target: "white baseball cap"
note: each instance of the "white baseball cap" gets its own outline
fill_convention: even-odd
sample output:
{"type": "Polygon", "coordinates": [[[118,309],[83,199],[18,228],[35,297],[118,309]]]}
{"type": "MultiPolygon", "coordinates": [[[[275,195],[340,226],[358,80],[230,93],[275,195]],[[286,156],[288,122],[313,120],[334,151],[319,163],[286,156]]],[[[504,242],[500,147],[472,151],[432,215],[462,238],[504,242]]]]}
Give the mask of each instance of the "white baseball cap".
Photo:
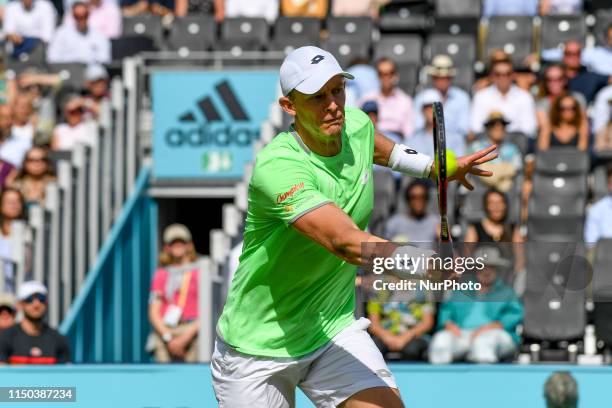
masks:
{"type": "Polygon", "coordinates": [[[305,46],[296,49],[289,54],[284,60],[280,69],[280,81],[283,95],[287,96],[293,89],[305,94],[313,94],[320,90],[331,78],[337,75],[341,75],[348,79],[354,79],[354,76],[343,70],[334,56],[329,52],[314,46],[305,46]]]}
{"type": "Polygon", "coordinates": [[[22,301],[34,294],[42,294],[47,295],[47,288],[41,283],[37,281],[28,281],[21,284],[18,289],[17,294],[17,300],[22,301]]]}
{"type": "Polygon", "coordinates": [[[440,92],[435,89],[432,88],[424,90],[421,97],[422,106],[432,105],[432,104],[436,102],[440,102],[442,99],[440,92]]]}

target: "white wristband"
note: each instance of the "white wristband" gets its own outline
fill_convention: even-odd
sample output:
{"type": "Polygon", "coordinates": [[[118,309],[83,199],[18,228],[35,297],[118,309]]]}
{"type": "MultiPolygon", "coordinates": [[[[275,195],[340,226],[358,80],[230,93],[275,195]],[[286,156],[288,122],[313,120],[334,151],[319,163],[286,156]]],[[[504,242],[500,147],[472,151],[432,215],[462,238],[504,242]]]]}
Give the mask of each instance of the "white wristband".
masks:
{"type": "Polygon", "coordinates": [[[430,174],[433,164],[433,160],[427,155],[418,152],[405,145],[395,144],[389,159],[388,167],[394,170],[410,176],[421,178],[428,178],[430,174]]]}

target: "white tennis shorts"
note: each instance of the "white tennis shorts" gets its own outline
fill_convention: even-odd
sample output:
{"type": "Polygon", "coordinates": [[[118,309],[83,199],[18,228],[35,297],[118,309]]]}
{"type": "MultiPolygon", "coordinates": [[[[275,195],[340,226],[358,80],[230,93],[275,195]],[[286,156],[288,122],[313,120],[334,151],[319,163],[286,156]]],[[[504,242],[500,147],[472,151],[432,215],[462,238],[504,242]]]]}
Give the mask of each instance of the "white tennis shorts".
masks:
{"type": "Polygon", "coordinates": [[[369,319],[361,318],[335,336],[330,342],[314,352],[300,358],[278,358],[251,356],[238,352],[217,338],[211,364],[214,392],[221,408],[295,408],[295,390],[298,386],[317,408],[330,408],[335,407],[359,391],[374,387],[386,387],[397,388],[395,380],[380,352],[367,332],[370,323],[369,319]]]}

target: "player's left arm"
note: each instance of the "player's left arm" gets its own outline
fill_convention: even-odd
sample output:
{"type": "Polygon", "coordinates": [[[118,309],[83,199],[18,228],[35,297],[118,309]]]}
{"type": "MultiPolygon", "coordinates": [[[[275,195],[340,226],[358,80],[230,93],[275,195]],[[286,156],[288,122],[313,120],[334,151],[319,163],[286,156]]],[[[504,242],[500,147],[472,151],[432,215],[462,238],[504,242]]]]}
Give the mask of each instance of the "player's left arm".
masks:
{"type": "MultiPolygon", "coordinates": [[[[397,144],[376,130],[375,134],[373,162],[376,164],[387,167],[413,177],[424,178],[435,178],[435,171],[433,158],[418,152],[404,145],[397,144]]],[[[469,155],[457,158],[457,169],[454,175],[452,175],[448,180],[456,180],[472,191],[473,187],[466,179],[466,174],[472,174],[477,176],[486,177],[492,176],[492,172],[479,169],[477,166],[495,159],[498,155],[495,144],[469,155]]]]}

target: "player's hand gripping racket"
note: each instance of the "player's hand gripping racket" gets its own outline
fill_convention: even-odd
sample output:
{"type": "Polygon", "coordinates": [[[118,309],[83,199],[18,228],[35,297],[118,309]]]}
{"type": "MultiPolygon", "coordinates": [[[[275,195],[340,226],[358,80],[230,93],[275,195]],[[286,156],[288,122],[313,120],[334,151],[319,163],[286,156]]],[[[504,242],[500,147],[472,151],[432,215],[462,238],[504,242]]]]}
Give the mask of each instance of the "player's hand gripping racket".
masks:
{"type": "Polygon", "coordinates": [[[447,191],[448,183],[447,174],[446,151],[445,126],[444,122],[443,105],[439,102],[435,102],[433,106],[434,132],[433,138],[434,140],[434,151],[437,180],[437,189],[438,205],[440,217],[440,241],[442,244],[451,242],[451,238],[449,230],[447,211],[447,191]]]}

